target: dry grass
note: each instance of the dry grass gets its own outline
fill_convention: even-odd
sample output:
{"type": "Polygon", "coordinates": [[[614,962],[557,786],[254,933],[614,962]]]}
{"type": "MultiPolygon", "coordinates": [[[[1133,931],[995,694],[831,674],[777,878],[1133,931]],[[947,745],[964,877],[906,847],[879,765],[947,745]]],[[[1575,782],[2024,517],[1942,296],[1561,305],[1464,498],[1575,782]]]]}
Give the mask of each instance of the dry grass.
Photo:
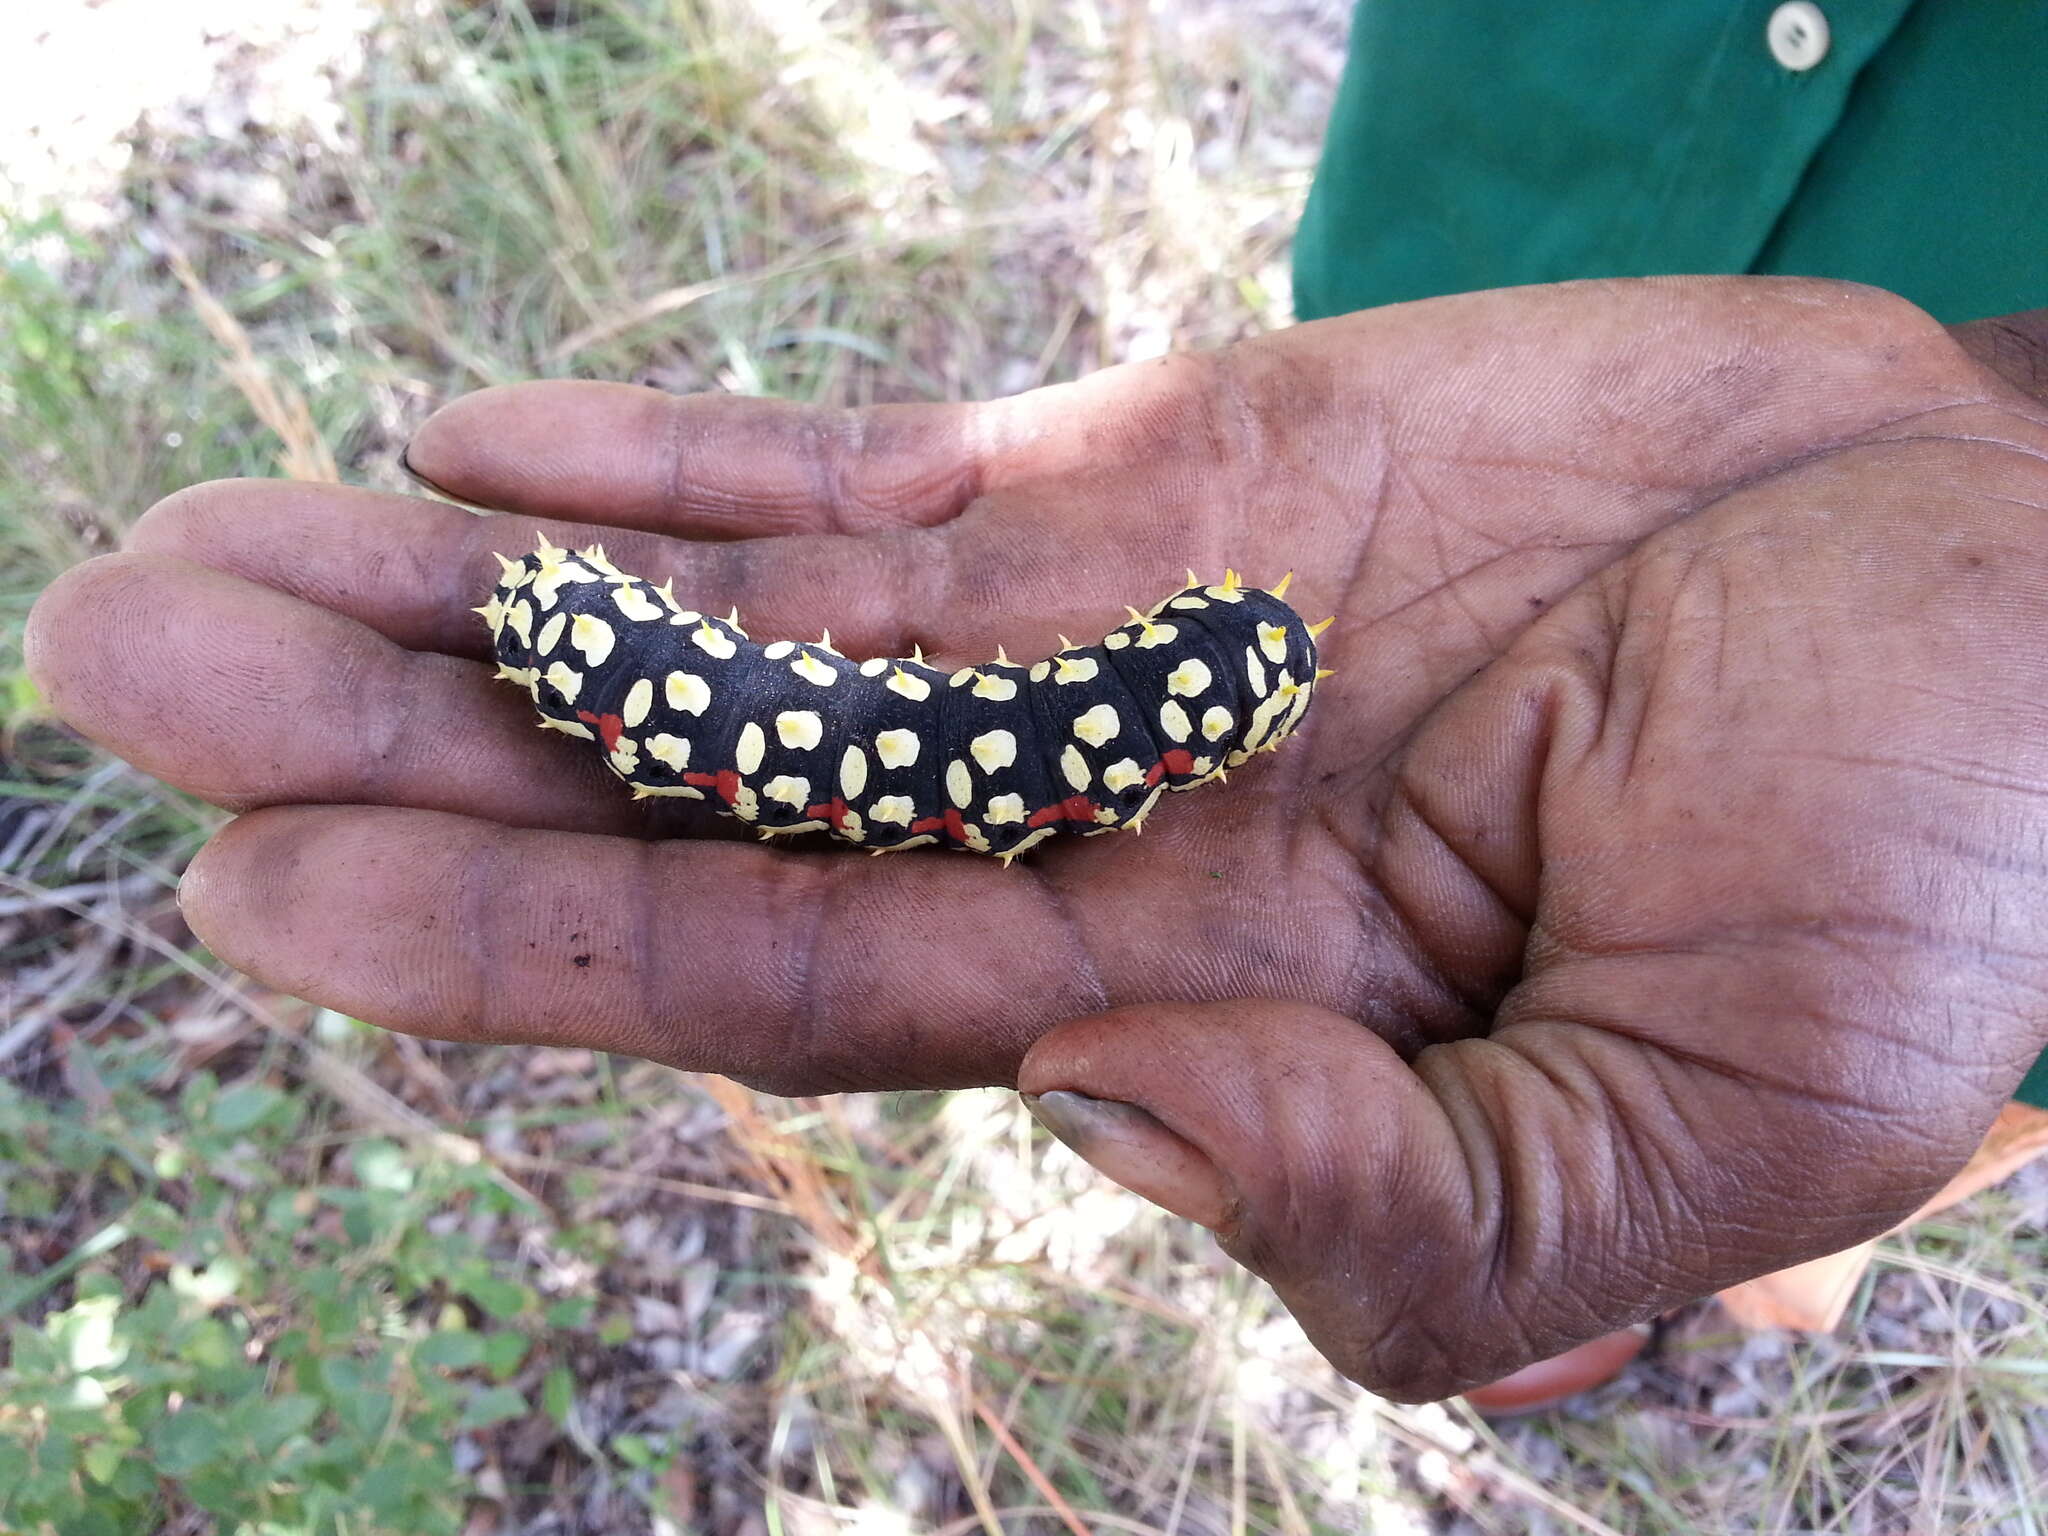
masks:
{"type": "MultiPolygon", "coordinates": [[[[57,157],[106,173],[56,222],[19,208],[0,267],[0,677],[8,730],[0,760],[0,1062],[15,1091],[0,1119],[18,1162],[0,1196],[8,1338],[20,1342],[99,1282],[132,1299],[229,1248],[263,1278],[222,1307],[261,1361],[316,1304],[270,1214],[353,1178],[362,1221],[360,1334],[414,1348],[447,1322],[449,1276],[406,1254],[410,1233],[469,1244],[535,1304],[508,1314],[528,1347],[501,1381],[525,1407],[488,1423],[433,1418],[422,1373],[396,1416],[437,1436],[448,1530],[516,1533],[1610,1531],[2040,1532],[2048,1448],[2047,1180],[2036,1176],[1894,1243],[1837,1339],[1728,1337],[1706,1309],[1681,1319],[1623,1382],[1564,1412],[1489,1427],[1459,1407],[1395,1408],[1334,1377],[1271,1299],[1196,1233],[1094,1178],[998,1093],[788,1102],[588,1052],[464,1050],[386,1036],[253,990],[191,947],[170,899],[178,869],[219,818],[77,744],[41,717],[19,669],[19,622],[37,586],[183,481],[282,470],[399,488],[395,451],[426,410],[464,389],[547,373],[848,402],[997,395],[1174,346],[1206,346],[1286,322],[1284,256],[1335,71],[1341,6],[1294,0],[1249,5],[593,0],[546,6],[269,6],[263,46],[215,46],[205,96],[153,101],[119,154],[57,157]],[[164,1161],[164,1146],[203,1146],[210,1083],[286,1088],[308,1117],[288,1139],[220,1142],[226,1174],[164,1161]],[[105,1238],[143,1197],[169,1209],[147,1236],[105,1238]],[[152,1139],[132,1144],[114,1121],[149,1116],[152,1139]]],[[[163,1488],[157,1529],[211,1530],[188,1484],[163,1488]]],[[[400,1529],[357,1507],[276,1530],[400,1529]]]]}

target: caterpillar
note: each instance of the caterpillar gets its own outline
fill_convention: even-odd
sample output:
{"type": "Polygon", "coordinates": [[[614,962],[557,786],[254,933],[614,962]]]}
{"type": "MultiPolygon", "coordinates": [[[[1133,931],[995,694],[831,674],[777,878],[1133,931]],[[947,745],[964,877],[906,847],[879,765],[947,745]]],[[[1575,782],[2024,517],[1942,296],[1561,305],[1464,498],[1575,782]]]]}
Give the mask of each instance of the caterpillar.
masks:
{"type": "Polygon", "coordinates": [[[502,577],[479,612],[492,632],[498,677],[527,690],[545,728],[590,741],[637,798],[672,796],[707,801],[768,837],[820,830],[879,853],[935,844],[1012,859],[1061,830],[1089,835],[1141,826],[1162,793],[1219,780],[1256,751],[1274,748],[1299,726],[1319,679],[1317,638],[1331,620],[1309,627],[1283,599],[1292,573],[1269,592],[1243,584],[1233,570],[1219,584],[1189,583],[1088,647],[1071,643],[1038,663],[995,660],[946,672],[916,655],[854,661],[830,642],[753,641],[734,610],[723,619],[682,607],[671,590],[616,568],[598,545],[572,553],[546,541],[519,561],[497,554],[502,577]]]}

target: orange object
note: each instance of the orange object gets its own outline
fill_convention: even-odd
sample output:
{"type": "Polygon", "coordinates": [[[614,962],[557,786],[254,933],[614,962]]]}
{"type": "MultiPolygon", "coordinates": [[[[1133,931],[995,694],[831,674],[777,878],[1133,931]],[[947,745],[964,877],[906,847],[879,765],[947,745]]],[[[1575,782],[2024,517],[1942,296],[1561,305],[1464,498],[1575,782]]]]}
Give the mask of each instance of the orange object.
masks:
{"type": "Polygon", "coordinates": [[[1535,1363],[1497,1381],[1465,1393],[1465,1400],[1484,1413],[1495,1415],[1534,1411],[1611,1380],[1641,1352],[1650,1332],[1645,1324],[1607,1334],[1556,1356],[1535,1363]]]}
{"type": "MultiPolygon", "coordinates": [[[[1748,1329],[1783,1328],[1811,1332],[1829,1332],[1839,1322],[1875,1253],[1875,1238],[1855,1247],[1757,1278],[1717,1293],[1721,1304],[1735,1322],[1748,1329]]],[[[1975,1154],[1944,1188],[1893,1230],[1898,1231],[1999,1182],[2048,1149],[2048,1111],[2013,1100],[2004,1106],[1975,1154]]]]}

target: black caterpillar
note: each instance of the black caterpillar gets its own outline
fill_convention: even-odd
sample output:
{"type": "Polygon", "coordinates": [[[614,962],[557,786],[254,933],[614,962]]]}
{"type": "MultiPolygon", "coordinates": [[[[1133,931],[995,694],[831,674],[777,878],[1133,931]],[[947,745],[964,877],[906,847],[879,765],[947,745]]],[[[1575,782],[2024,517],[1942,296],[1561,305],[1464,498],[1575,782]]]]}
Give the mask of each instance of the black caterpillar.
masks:
{"type": "Polygon", "coordinates": [[[947,674],[916,656],[855,661],[820,642],[751,641],[734,612],[723,620],[680,607],[671,591],[617,569],[596,545],[574,554],[546,543],[519,562],[498,555],[503,577],[481,612],[493,633],[499,676],[527,688],[546,727],[593,741],[638,798],[663,795],[712,800],[765,835],[824,830],[878,853],[934,843],[1011,859],[1060,830],[1100,833],[1140,825],[1162,792],[1201,785],[1284,739],[1300,725],[1318,677],[1316,638],[1330,621],[1310,627],[1282,600],[1287,580],[1270,592],[1242,585],[1233,571],[1215,586],[1196,581],[1093,644],[1026,666],[1006,657],[947,674]]]}

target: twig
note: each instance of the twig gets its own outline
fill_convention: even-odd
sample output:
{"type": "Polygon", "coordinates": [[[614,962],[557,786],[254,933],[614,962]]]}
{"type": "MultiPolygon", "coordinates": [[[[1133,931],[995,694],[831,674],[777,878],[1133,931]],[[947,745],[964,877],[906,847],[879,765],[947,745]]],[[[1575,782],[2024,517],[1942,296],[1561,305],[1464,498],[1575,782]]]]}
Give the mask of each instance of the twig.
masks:
{"type": "Polygon", "coordinates": [[[1093,1536],[1093,1532],[1066,1501],[1043,1471],[989,1406],[964,1382],[961,1388],[977,1415],[1065,1525],[1077,1536],[1093,1536]]]}

